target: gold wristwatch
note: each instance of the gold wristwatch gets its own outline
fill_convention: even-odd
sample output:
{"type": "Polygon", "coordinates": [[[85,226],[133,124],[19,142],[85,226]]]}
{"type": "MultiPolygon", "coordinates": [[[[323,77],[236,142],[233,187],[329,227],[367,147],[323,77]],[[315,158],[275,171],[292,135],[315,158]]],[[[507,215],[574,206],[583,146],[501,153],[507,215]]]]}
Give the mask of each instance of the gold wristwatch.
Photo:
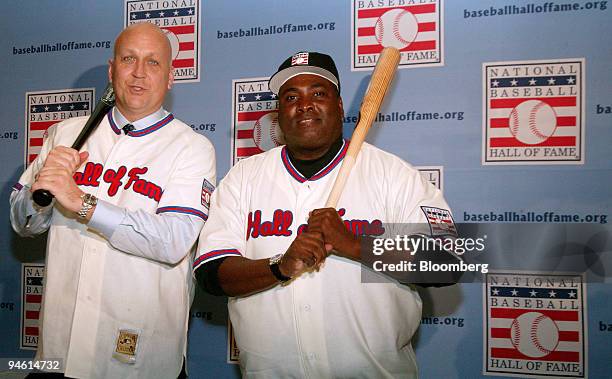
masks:
{"type": "Polygon", "coordinates": [[[86,218],[88,212],[91,209],[98,204],[97,203],[98,199],[93,195],[86,193],[82,195],[81,194],[82,204],[81,209],[77,212],[78,216],[83,219],[86,218]]]}

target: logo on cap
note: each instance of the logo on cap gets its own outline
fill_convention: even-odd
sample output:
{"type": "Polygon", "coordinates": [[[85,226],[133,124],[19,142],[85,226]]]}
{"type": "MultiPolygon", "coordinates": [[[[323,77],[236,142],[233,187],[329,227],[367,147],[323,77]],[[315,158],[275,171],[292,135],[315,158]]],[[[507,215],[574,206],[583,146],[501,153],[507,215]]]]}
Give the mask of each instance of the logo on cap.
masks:
{"type": "Polygon", "coordinates": [[[309,61],[309,54],[306,52],[296,53],[292,58],[291,66],[298,65],[308,65],[309,61]]]}

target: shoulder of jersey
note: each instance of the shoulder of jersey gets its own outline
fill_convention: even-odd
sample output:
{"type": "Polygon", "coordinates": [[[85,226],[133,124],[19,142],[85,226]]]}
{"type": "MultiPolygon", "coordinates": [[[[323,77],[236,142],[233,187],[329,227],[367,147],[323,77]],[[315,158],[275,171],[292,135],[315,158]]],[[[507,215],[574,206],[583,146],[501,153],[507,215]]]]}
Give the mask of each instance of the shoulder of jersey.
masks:
{"type": "Polygon", "coordinates": [[[50,126],[48,130],[48,134],[54,132],[58,135],[71,135],[79,132],[83,127],[89,116],[78,116],[80,117],[75,117],[64,120],[50,126]]]}
{"type": "Polygon", "coordinates": [[[285,145],[281,145],[261,153],[253,155],[249,157],[240,160],[236,165],[240,165],[242,167],[255,167],[265,163],[266,164],[272,163],[276,159],[280,160],[281,151],[285,145]]]}
{"type": "Polygon", "coordinates": [[[207,137],[201,134],[196,132],[188,125],[182,121],[175,117],[172,122],[174,125],[172,129],[169,129],[169,131],[173,136],[173,138],[180,138],[184,140],[180,142],[186,142],[190,144],[200,144],[207,148],[214,148],[213,145],[207,137]]]}
{"type": "Polygon", "coordinates": [[[388,152],[366,142],[364,142],[361,149],[359,158],[365,159],[368,164],[372,165],[381,170],[380,172],[393,175],[394,173],[393,168],[398,169],[407,169],[413,171],[418,172],[412,165],[396,155],[392,153],[388,152]]]}

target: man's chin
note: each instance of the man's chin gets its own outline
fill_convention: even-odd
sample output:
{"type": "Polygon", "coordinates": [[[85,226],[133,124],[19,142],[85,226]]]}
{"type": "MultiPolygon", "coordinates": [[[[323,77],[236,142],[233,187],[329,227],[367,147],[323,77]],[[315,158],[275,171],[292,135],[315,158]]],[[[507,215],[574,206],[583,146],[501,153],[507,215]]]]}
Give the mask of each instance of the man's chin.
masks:
{"type": "Polygon", "coordinates": [[[286,142],[288,149],[292,152],[301,155],[316,156],[313,158],[301,158],[304,159],[316,159],[320,155],[324,154],[329,148],[329,144],[322,143],[311,139],[307,141],[293,142],[286,142]]]}

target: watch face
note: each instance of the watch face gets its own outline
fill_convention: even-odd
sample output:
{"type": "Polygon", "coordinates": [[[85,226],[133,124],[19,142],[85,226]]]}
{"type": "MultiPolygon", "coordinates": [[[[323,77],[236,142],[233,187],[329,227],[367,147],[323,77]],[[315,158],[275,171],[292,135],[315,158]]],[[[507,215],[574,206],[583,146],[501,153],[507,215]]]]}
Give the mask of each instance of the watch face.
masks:
{"type": "Polygon", "coordinates": [[[273,255],[275,256],[271,257],[269,263],[270,265],[277,264],[280,262],[283,256],[282,252],[281,254],[273,255]]]}
{"type": "Polygon", "coordinates": [[[94,196],[90,194],[85,194],[83,201],[86,204],[88,204],[93,206],[97,204],[97,198],[94,196]]]}

